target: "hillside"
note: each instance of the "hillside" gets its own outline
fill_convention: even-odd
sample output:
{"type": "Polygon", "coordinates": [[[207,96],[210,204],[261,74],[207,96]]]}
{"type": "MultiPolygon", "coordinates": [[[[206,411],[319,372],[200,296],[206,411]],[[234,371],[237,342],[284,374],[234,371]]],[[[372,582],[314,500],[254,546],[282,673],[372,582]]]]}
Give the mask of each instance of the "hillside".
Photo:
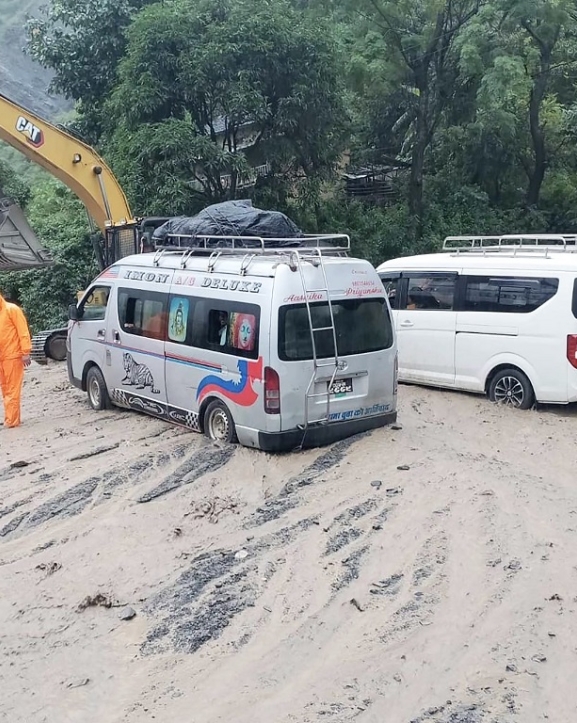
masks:
{"type": "Polygon", "coordinates": [[[0,0],[0,92],[27,108],[50,120],[54,120],[60,113],[70,108],[70,103],[61,97],[55,97],[48,94],[48,87],[52,76],[23,52],[26,40],[24,27],[27,16],[37,14],[41,6],[46,4],[44,0],[0,0]]]}
{"type": "Polygon", "coordinates": [[[0,690],[0,720],[9,723],[135,723],[181,721],[204,723],[502,723],[574,720],[577,692],[565,680],[575,661],[576,608],[574,559],[576,509],[574,411],[563,408],[521,413],[474,396],[400,386],[400,429],[383,429],[321,449],[275,457],[244,448],[214,446],[203,437],[136,414],[117,410],[98,414],[88,408],[85,395],[69,386],[64,365],[32,368],[26,375],[24,427],[0,431],[0,690]],[[126,605],[133,607],[134,619],[121,620],[126,605]]]}

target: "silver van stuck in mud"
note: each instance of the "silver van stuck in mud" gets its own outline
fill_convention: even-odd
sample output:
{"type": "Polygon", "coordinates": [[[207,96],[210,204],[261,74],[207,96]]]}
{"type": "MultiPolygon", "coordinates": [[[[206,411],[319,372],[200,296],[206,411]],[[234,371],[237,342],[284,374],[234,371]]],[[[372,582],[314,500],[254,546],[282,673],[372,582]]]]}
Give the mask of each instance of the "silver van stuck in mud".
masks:
{"type": "Polygon", "coordinates": [[[246,248],[246,239],[222,239],[225,248],[214,249],[215,237],[194,248],[163,248],[153,252],[124,258],[100,273],[77,304],[69,307],[68,366],[70,382],[87,392],[90,405],[97,410],[116,406],[143,412],[203,433],[215,441],[234,442],[268,451],[283,451],[318,446],[391,423],[396,419],[397,350],[389,303],[376,270],[367,261],[349,257],[350,241],[346,235],[307,237],[304,247],[287,248],[286,242],[273,246],[270,239],[251,239],[253,248],[246,248]]]}

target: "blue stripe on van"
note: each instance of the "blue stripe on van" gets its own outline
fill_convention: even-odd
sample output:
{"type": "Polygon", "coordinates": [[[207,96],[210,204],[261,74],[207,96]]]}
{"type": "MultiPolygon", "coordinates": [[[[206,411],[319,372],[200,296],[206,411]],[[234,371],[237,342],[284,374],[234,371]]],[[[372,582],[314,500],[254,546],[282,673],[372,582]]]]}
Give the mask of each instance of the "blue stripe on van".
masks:
{"type": "Polygon", "coordinates": [[[147,351],[132,347],[115,344],[108,342],[100,341],[99,343],[111,348],[116,348],[127,352],[160,359],[164,359],[171,362],[190,366],[204,370],[218,373],[222,373],[222,366],[218,364],[213,364],[209,362],[203,362],[199,360],[179,355],[169,354],[163,354],[147,351]]]}

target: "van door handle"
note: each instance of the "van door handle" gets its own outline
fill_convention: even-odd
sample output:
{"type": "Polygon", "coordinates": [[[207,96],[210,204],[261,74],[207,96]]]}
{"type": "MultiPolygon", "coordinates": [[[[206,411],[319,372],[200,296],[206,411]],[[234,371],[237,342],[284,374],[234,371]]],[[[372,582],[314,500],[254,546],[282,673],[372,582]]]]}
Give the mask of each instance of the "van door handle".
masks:
{"type": "Polygon", "coordinates": [[[400,324],[401,327],[406,328],[410,328],[414,326],[414,323],[410,321],[402,321],[400,324]]]}
{"type": "Polygon", "coordinates": [[[100,329],[99,331],[98,329],[97,336],[100,338],[104,338],[105,336],[105,329],[100,329]]]}
{"type": "Polygon", "coordinates": [[[113,338],[114,342],[119,343],[120,343],[120,336],[118,331],[113,331],[113,338]]]}

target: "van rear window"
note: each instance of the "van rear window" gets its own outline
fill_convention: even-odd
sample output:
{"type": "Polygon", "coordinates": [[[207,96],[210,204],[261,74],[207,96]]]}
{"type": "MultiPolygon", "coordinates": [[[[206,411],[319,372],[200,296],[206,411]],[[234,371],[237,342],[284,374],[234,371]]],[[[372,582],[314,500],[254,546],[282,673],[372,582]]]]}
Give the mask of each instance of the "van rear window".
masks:
{"type": "MultiPolygon", "coordinates": [[[[384,350],[391,347],[393,342],[393,332],[389,311],[384,298],[353,299],[333,301],[332,305],[339,357],[384,350]]],[[[280,359],[286,361],[311,360],[313,356],[310,326],[306,303],[281,307],[279,311],[279,334],[278,351],[280,359]]],[[[332,328],[315,332],[315,338],[317,358],[328,358],[335,355],[332,328]]],[[[313,327],[330,327],[330,312],[327,302],[310,303],[313,327]]]]}
{"type": "Polygon", "coordinates": [[[463,302],[463,311],[472,311],[511,313],[528,313],[534,311],[545,303],[557,293],[559,282],[558,278],[536,277],[504,277],[472,276],[466,275],[465,280],[465,292],[463,302]]]}

